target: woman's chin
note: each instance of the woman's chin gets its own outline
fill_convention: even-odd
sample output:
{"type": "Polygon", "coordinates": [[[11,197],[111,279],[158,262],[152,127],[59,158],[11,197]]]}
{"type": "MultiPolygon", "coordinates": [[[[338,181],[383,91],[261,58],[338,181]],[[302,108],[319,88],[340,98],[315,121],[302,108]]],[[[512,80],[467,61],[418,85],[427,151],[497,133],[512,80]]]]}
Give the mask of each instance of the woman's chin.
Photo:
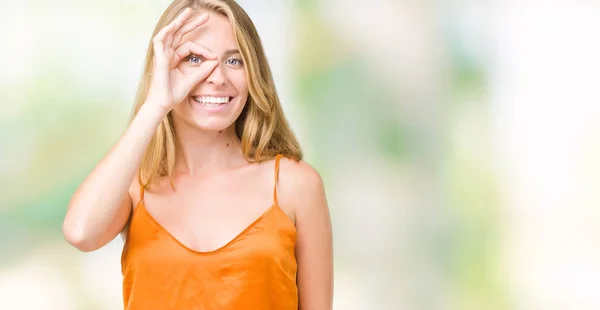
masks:
{"type": "Polygon", "coordinates": [[[236,120],[238,115],[234,115],[233,113],[221,114],[215,114],[197,113],[193,113],[187,118],[194,122],[194,126],[204,130],[211,131],[221,131],[226,129],[230,127],[234,124],[236,120]]]}
{"type": "Polygon", "coordinates": [[[204,131],[215,132],[220,132],[225,130],[229,128],[234,125],[234,122],[226,120],[221,119],[207,118],[197,118],[193,120],[195,127],[204,131]]]}

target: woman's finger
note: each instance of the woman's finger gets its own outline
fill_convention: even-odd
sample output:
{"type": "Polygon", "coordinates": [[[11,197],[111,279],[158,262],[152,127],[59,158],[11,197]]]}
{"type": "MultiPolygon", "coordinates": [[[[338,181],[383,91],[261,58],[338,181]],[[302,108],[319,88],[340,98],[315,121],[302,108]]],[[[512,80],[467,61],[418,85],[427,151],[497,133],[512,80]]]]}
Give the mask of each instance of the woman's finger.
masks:
{"type": "Polygon", "coordinates": [[[166,55],[164,49],[163,41],[157,36],[152,41],[152,45],[154,53],[154,58],[155,66],[161,67],[167,65],[168,65],[168,60],[166,55]]]}
{"type": "Polygon", "coordinates": [[[183,59],[192,54],[197,56],[201,56],[204,58],[213,60],[217,58],[213,53],[206,48],[198,44],[191,41],[187,41],[180,46],[176,49],[173,55],[172,65],[175,66],[183,59]]]}
{"type": "Polygon", "coordinates": [[[209,60],[204,62],[199,66],[200,67],[194,69],[193,74],[192,72],[189,76],[189,80],[191,84],[192,85],[196,85],[207,78],[213,71],[217,66],[219,61],[215,60],[209,60]]]}
{"type": "Polygon", "coordinates": [[[164,46],[168,48],[172,46],[171,45],[173,40],[173,34],[181,28],[185,23],[192,15],[192,10],[188,7],[168,25],[164,28],[165,32],[164,37],[164,46]]]}
{"type": "Polygon", "coordinates": [[[173,39],[170,46],[172,47],[176,47],[180,45],[180,42],[184,35],[196,29],[207,22],[209,18],[209,14],[205,13],[201,15],[188,22],[184,25],[173,35],[173,39]]]}

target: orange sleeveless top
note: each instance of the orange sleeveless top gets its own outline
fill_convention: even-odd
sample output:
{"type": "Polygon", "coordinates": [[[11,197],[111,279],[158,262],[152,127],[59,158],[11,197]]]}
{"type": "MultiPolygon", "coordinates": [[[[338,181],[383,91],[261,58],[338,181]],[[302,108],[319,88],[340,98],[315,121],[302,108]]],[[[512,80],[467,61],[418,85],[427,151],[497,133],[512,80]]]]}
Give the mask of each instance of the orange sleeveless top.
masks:
{"type": "MultiPolygon", "coordinates": [[[[278,206],[276,188],[274,188],[273,205],[230,242],[214,251],[206,252],[197,252],[182,244],[159,224],[146,210],[143,201],[143,186],[140,201],[132,215],[121,259],[123,279],[123,289],[124,309],[129,310],[139,310],[156,309],[164,310],[221,309],[261,309],[298,310],[298,295],[296,281],[297,265],[295,255],[296,228],[288,217],[278,206]]],[[[281,155],[277,155],[275,162],[275,183],[276,183],[281,155]]]]}

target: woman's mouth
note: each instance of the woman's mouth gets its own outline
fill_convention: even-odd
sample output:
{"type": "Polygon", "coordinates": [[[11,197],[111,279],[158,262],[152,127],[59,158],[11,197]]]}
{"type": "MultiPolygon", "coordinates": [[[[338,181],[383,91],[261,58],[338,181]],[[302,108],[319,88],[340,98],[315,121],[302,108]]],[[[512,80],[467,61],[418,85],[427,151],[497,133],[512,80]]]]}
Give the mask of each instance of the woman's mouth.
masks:
{"type": "Polygon", "coordinates": [[[208,109],[215,109],[223,106],[230,102],[233,98],[234,97],[224,96],[192,96],[191,98],[197,103],[198,103],[202,106],[208,109]]]}

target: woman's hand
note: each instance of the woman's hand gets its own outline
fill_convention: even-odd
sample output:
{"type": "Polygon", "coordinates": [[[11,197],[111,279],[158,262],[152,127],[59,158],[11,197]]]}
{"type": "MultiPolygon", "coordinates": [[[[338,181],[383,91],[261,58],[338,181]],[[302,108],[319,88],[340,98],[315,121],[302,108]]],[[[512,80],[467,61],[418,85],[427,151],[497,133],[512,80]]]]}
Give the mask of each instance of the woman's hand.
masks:
{"type": "Polygon", "coordinates": [[[180,44],[184,35],[196,29],[207,22],[209,16],[205,13],[191,20],[192,12],[191,8],[187,8],[168,25],[161,29],[152,40],[154,54],[151,82],[145,102],[162,110],[165,114],[172,110],[174,106],[182,102],[197,84],[208,77],[218,63],[215,56],[205,48],[190,41],[180,44]],[[187,60],[191,54],[204,60],[192,73],[183,74],[177,65],[183,60],[187,60]]]}

